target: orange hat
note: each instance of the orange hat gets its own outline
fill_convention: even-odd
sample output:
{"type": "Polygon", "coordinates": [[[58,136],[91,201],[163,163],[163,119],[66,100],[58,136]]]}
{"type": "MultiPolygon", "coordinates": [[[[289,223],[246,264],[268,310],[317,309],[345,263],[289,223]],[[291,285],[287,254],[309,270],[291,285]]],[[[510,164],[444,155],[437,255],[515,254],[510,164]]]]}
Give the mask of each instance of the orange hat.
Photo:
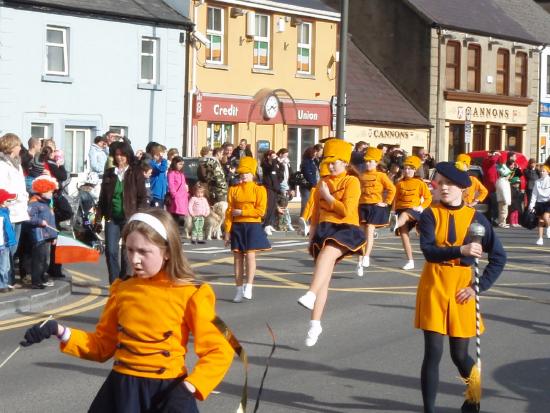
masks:
{"type": "Polygon", "coordinates": [[[352,144],[341,139],[331,138],[326,141],[323,150],[323,162],[327,162],[330,163],[339,160],[348,163],[350,162],[353,146],[352,144]]]}
{"type": "Polygon", "coordinates": [[[459,154],[456,159],[456,162],[460,162],[465,163],[468,168],[471,164],[471,158],[469,155],[465,154],[459,154]]]}
{"type": "Polygon", "coordinates": [[[366,153],[364,157],[365,161],[369,161],[373,160],[379,163],[382,158],[382,150],[374,147],[368,147],[366,153]]]}
{"type": "Polygon", "coordinates": [[[421,164],[421,160],[419,157],[412,155],[413,156],[408,156],[403,163],[403,166],[409,166],[417,170],[418,169],[420,168],[421,164]]]}
{"type": "Polygon", "coordinates": [[[7,201],[16,199],[16,194],[9,193],[9,192],[3,189],[0,189],[0,204],[2,204],[7,201]]]}
{"type": "Polygon", "coordinates": [[[237,173],[240,174],[250,173],[254,175],[256,174],[257,168],[257,161],[252,157],[246,156],[242,158],[241,158],[239,162],[239,165],[237,169],[237,173]]]}
{"type": "Polygon", "coordinates": [[[48,192],[53,191],[58,189],[58,185],[57,181],[53,177],[46,175],[42,175],[34,179],[32,183],[32,191],[39,194],[48,192]]]}
{"type": "Polygon", "coordinates": [[[328,176],[331,174],[327,162],[321,162],[320,167],[319,165],[320,171],[320,175],[321,177],[328,176]]]}

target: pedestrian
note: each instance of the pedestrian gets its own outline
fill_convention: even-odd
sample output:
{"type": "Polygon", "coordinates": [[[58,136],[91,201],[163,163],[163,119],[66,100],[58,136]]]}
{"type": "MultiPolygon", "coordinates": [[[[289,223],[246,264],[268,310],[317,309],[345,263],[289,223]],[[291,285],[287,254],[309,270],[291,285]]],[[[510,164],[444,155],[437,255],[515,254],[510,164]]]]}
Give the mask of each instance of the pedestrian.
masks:
{"type": "Polygon", "coordinates": [[[418,175],[424,182],[428,184],[431,182],[430,177],[430,171],[434,168],[436,163],[434,158],[424,149],[426,148],[419,148],[417,155],[421,160],[421,166],[418,170],[418,175]]]}
{"type": "Polygon", "coordinates": [[[192,195],[188,204],[188,210],[189,214],[192,218],[192,226],[191,243],[194,244],[198,242],[200,244],[204,244],[204,223],[205,219],[210,213],[210,207],[205,193],[206,189],[202,183],[198,182],[192,187],[192,195]]]}
{"type": "MultiPolygon", "coordinates": [[[[425,413],[435,413],[435,403],[439,378],[439,364],[442,356],[444,336],[449,336],[451,358],[467,386],[462,412],[479,412],[479,400],[476,396],[479,385],[480,373],[472,358],[468,354],[469,339],[476,336],[476,305],[471,266],[476,258],[480,258],[483,252],[488,253],[488,263],[479,282],[479,291],[484,292],[490,288],[502,272],[506,261],[506,254],[490,223],[482,214],[463,204],[463,191],[471,184],[466,169],[457,169],[457,163],[441,162],[436,165],[436,189],[440,202],[429,207],[422,213],[418,227],[420,232],[420,246],[426,260],[421,275],[417,291],[415,322],[415,327],[424,331],[424,356],[421,372],[421,387],[425,413]],[[468,235],[469,225],[476,221],[486,229],[481,242],[472,240],[468,235]]],[[[482,333],[484,328],[482,323],[480,327],[482,333]]]]}
{"type": "Polygon", "coordinates": [[[388,206],[392,204],[396,191],[395,187],[386,174],[377,170],[377,167],[382,158],[382,150],[373,147],[368,148],[364,157],[365,165],[365,171],[360,174],[359,178],[361,185],[361,196],[359,202],[359,219],[364,228],[367,242],[363,256],[360,256],[357,264],[357,276],[363,276],[363,269],[370,266],[370,254],[372,250],[374,241],[374,233],[375,229],[387,225],[389,217],[389,210],[388,206]]]}
{"type": "Polygon", "coordinates": [[[538,238],[535,245],[543,246],[543,237],[544,227],[546,227],[546,234],[547,238],[550,238],[550,175],[549,177],[550,170],[550,166],[545,164],[540,166],[540,172],[541,178],[536,181],[534,186],[529,205],[529,210],[535,213],[539,219],[538,228],[538,238]]]}
{"type": "Polygon", "coordinates": [[[245,298],[251,301],[253,284],[256,270],[256,255],[258,251],[270,250],[271,246],[262,227],[262,222],[267,208],[267,193],[265,187],[257,184],[255,178],[258,164],[254,158],[246,156],[240,159],[237,171],[241,178],[241,183],[230,187],[227,200],[228,204],[225,217],[225,233],[224,238],[226,246],[230,246],[233,253],[235,274],[236,292],[233,302],[239,303],[245,298]],[[246,275],[246,282],[243,281],[246,275]]]}
{"type": "Polygon", "coordinates": [[[403,163],[404,178],[396,185],[396,194],[392,211],[393,212],[390,224],[390,231],[395,233],[401,237],[402,243],[406,254],[407,260],[406,264],[401,268],[405,270],[410,270],[414,269],[414,262],[412,249],[409,236],[410,230],[415,228],[422,212],[426,208],[431,204],[432,196],[428,187],[423,180],[415,176],[415,172],[421,166],[421,160],[416,156],[412,155],[407,157],[403,163]]]}
{"type": "Polygon", "coordinates": [[[113,368],[94,399],[88,411],[93,413],[114,412],[126,413],[145,412],[169,412],[198,413],[196,399],[204,400],[221,381],[231,365],[234,350],[213,322],[215,315],[215,295],[210,285],[198,282],[182,250],[176,225],[168,213],[159,209],[151,209],[131,216],[123,232],[122,237],[132,269],[132,276],[125,280],[116,280],[111,287],[108,300],[94,332],[88,332],[62,325],[52,319],[41,327],[37,325],[26,331],[24,347],[57,335],[62,352],[81,358],[101,362],[114,358],[113,368]],[[193,370],[189,372],[185,358],[191,333],[198,359],[193,370]]]}
{"type": "Polygon", "coordinates": [[[315,264],[312,281],[307,293],[298,299],[298,303],[311,311],[311,317],[305,341],[305,345],[309,347],[316,344],[322,331],[321,320],[328,296],[328,290],[335,264],[349,255],[362,253],[366,241],[364,231],[360,229],[358,209],[361,187],[358,178],[347,173],[347,168],[350,161],[352,149],[351,144],[340,139],[328,139],[325,144],[322,164],[326,164],[331,174],[322,178],[317,185],[309,235],[309,252],[313,256],[315,264]]]}
{"type": "Polygon", "coordinates": [[[498,225],[499,206],[497,198],[496,183],[498,179],[497,165],[501,156],[500,152],[496,151],[494,152],[489,152],[486,158],[482,161],[483,181],[484,186],[486,187],[489,193],[489,197],[488,201],[489,209],[486,215],[493,225],[498,225]]]}
{"type": "Polygon", "coordinates": [[[267,192],[267,208],[265,213],[263,225],[266,235],[271,236],[276,229],[278,218],[277,201],[278,197],[281,193],[280,183],[283,173],[281,166],[277,158],[277,154],[272,150],[267,150],[264,154],[261,164],[262,174],[262,182],[267,192]]]}
{"type": "Polygon", "coordinates": [[[253,155],[248,144],[246,139],[241,139],[238,146],[233,150],[231,157],[233,159],[237,162],[243,157],[252,157],[253,155]]]}
{"type": "Polygon", "coordinates": [[[139,161],[139,165],[144,177],[145,195],[145,202],[147,206],[151,205],[152,198],[151,189],[151,182],[150,184],[151,176],[153,171],[153,167],[152,167],[149,159],[147,160],[143,160],[139,161]]]}
{"type": "Polygon", "coordinates": [[[511,197],[510,176],[512,172],[504,160],[504,155],[501,155],[499,162],[496,166],[498,177],[495,185],[498,207],[498,226],[501,228],[509,228],[509,224],[507,224],[508,211],[508,207],[511,203],[511,197]]]}
{"type": "Polygon", "coordinates": [[[114,152],[114,166],[106,170],[102,183],[100,193],[95,221],[96,231],[101,232],[101,220],[105,218],[105,256],[111,285],[118,278],[126,278],[129,269],[126,256],[126,249],[120,243],[122,231],[129,217],[139,210],[147,207],[144,174],[139,165],[135,165],[133,151],[128,142],[115,142],[116,148],[114,152]]]}
{"type": "Polygon", "coordinates": [[[508,215],[509,223],[511,227],[522,227],[519,223],[519,217],[522,215],[524,206],[524,194],[520,187],[520,176],[515,176],[510,180],[511,190],[511,203],[509,207],[508,215]]]}
{"type": "Polygon", "coordinates": [[[153,158],[149,161],[152,167],[152,173],[150,178],[151,198],[150,206],[163,209],[168,185],[167,178],[168,162],[164,157],[166,149],[163,145],[158,144],[151,147],[149,152],[153,158]]]}
{"type": "Polygon", "coordinates": [[[311,189],[315,187],[319,179],[319,168],[317,167],[316,160],[317,153],[314,147],[309,147],[303,152],[300,168],[300,170],[306,182],[302,185],[299,186],[301,202],[300,216],[302,214],[310,196],[311,189]]]}
{"type": "Polygon", "coordinates": [[[30,219],[29,221],[31,234],[32,259],[31,264],[31,288],[36,289],[41,289],[54,286],[53,281],[50,281],[47,272],[49,265],[51,268],[51,260],[55,260],[55,255],[50,256],[51,247],[56,244],[57,234],[55,218],[51,205],[54,192],[58,189],[58,184],[55,178],[47,175],[42,175],[34,180],[32,184],[32,190],[34,194],[29,201],[28,212],[30,219]]]}
{"type": "Polygon", "coordinates": [[[525,177],[526,181],[526,202],[528,206],[531,199],[532,193],[535,183],[540,177],[540,171],[534,158],[529,159],[527,167],[524,169],[523,173],[525,177]]]}
{"type": "Polygon", "coordinates": [[[294,231],[294,227],[292,226],[290,212],[289,213],[288,202],[296,195],[295,186],[290,184],[289,180],[293,173],[290,163],[288,148],[281,148],[277,153],[277,160],[279,164],[280,189],[280,193],[278,197],[279,217],[279,230],[286,231],[294,231]]]}
{"type": "Polygon", "coordinates": [[[389,178],[394,185],[398,185],[397,184],[403,177],[403,175],[401,167],[398,163],[392,163],[389,168],[388,172],[387,173],[389,178]]]}
{"type": "Polygon", "coordinates": [[[167,176],[168,180],[168,193],[167,198],[169,201],[167,205],[167,209],[172,215],[178,226],[180,221],[180,217],[188,215],[188,208],[189,194],[188,187],[185,176],[183,172],[184,162],[183,158],[179,156],[173,156],[167,176]]]}
{"type": "Polygon", "coordinates": [[[10,263],[10,249],[15,243],[15,233],[10,218],[10,212],[7,206],[16,199],[16,195],[8,192],[3,189],[0,189],[0,293],[6,293],[11,291],[9,287],[9,274],[11,266],[10,263]]]}
{"type": "Polygon", "coordinates": [[[170,148],[167,152],[167,160],[169,164],[170,164],[175,156],[180,156],[179,151],[177,148],[170,148]]]}
{"type": "Polygon", "coordinates": [[[350,161],[350,165],[355,169],[358,175],[364,172],[366,168],[364,157],[368,147],[368,144],[364,141],[359,141],[355,143],[354,149],[352,153],[350,161]]]}
{"type": "Polygon", "coordinates": [[[101,178],[104,171],[108,156],[108,149],[107,138],[101,135],[95,137],[93,145],[91,144],[88,154],[89,163],[91,172],[96,172],[101,178]]]}
{"type": "Polygon", "coordinates": [[[220,162],[221,161],[223,152],[221,148],[216,148],[213,150],[207,147],[203,147],[201,151],[202,158],[199,159],[198,178],[200,182],[204,184],[204,188],[208,190],[208,199],[211,205],[227,200],[227,183],[225,173],[220,162]]]}
{"type": "Polygon", "coordinates": [[[461,162],[465,165],[463,166],[468,172],[470,177],[471,185],[463,191],[464,196],[463,200],[467,206],[474,207],[478,204],[483,202],[486,198],[488,194],[488,190],[476,177],[471,174],[469,169],[471,164],[471,157],[466,154],[459,154],[456,159],[457,162],[461,162]]]}

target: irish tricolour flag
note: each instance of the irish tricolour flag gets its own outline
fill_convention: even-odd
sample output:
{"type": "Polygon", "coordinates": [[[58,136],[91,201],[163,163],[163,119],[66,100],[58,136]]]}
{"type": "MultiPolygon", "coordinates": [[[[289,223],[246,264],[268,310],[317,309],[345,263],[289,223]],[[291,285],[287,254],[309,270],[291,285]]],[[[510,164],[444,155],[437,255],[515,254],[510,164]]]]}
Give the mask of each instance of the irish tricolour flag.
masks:
{"type": "Polygon", "coordinates": [[[62,235],[58,235],[55,253],[55,264],[62,264],[84,262],[91,262],[95,263],[99,261],[99,251],[70,237],[62,235]]]}

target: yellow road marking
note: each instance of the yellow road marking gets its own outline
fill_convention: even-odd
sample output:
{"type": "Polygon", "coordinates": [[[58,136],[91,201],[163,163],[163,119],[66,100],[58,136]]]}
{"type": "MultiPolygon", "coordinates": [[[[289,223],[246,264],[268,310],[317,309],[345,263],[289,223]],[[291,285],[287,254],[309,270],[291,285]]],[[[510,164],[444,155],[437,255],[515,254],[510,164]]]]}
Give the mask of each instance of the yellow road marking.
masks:
{"type": "Polygon", "coordinates": [[[293,286],[299,288],[305,288],[308,286],[307,285],[292,281],[264,271],[260,270],[256,270],[256,275],[269,279],[273,281],[277,281],[282,283],[286,285],[293,286]]]}
{"type": "Polygon", "coordinates": [[[83,278],[87,280],[92,281],[100,282],[101,280],[100,278],[88,275],[78,271],[72,270],[67,270],[68,272],[81,278],[83,278]]]}

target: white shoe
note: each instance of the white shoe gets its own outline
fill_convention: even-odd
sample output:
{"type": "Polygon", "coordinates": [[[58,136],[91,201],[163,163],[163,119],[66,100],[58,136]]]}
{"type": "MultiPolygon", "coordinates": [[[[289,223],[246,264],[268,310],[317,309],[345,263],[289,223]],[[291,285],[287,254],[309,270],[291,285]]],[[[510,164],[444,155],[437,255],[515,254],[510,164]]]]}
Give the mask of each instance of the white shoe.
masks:
{"type": "Polygon", "coordinates": [[[243,287],[243,297],[249,300],[253,299],[252,298],[252,289],[253,285],[251,284],[244,284],[243,287]]]}
{"type": "Polygon", "coordinates": [[[273,232],[271,228],[273,227],[270,226],[266,226],[264,229],[265,234],[268,236],[272,236],[273,234],[273,232]]]}
{"type": "Polygon", "coordinates": [[[309,232],[309,226],[304,219],[305,218],[300,217],[298,221],[299,229],[300,232],[305,236],[307,236],[309,232]]]}
{"type": "Polygon", "coordinates": [[[536,240],[536,245],[541,246],[545,243],[543,243],[543,238],[541,237],[542,238],[538,238],[537,242],[536,240]]]}
{"type": "Polygon", "coordinates": [[[236,294],[233,300],[234,303],[239,303],[243,301],[243,287],[241,286],[237,286],[236,293],[236,294]]]}
{"type": "Polygon", "coordinates": [[[299,304],[306,308],[306,309],[313,310],[316,299],[316,295],[313,292],[309,291],[307,293],[302,296],[297,300],[298,304],[299,304]]]}
{"type": "Polygon", "coordinates": [[[356,269],[357,276],[362,277],[364,274],[363,265],[362,267],[361,263],[358,263],[356,269]]]}
{"type": "Polygon", "coordinates": [[[370,265],[370,256],[365,255],[362,259],[362,266],[366,268],[368,268],[370,265]]]}
{"type": "Polygon", "coordinates": [[[402,268],[404,270],[410,270],[414,269],[414,262],[413,260],[409,260],[402,268]]]}
{"type": "Polygon", "coordinates": [[[311,324],[314,322],[310,322],[310,327],[309,327],[305,341],[305,345],[309,347],[313,346],[317,343],[319,336],[322,332],[322,328],[320,324],[321,323],[311,324]]]}
{"type": "Polygon", "coordinates": [[[287,231],[295,231],[295,228],[290,224],[288,224],[287,229],[287,231]]]}
{"type": "Polygon", "coordinates": [[[546,237],[549,238],[550,238],[550,227],[547,227],[546,230],[546,237]]]}

